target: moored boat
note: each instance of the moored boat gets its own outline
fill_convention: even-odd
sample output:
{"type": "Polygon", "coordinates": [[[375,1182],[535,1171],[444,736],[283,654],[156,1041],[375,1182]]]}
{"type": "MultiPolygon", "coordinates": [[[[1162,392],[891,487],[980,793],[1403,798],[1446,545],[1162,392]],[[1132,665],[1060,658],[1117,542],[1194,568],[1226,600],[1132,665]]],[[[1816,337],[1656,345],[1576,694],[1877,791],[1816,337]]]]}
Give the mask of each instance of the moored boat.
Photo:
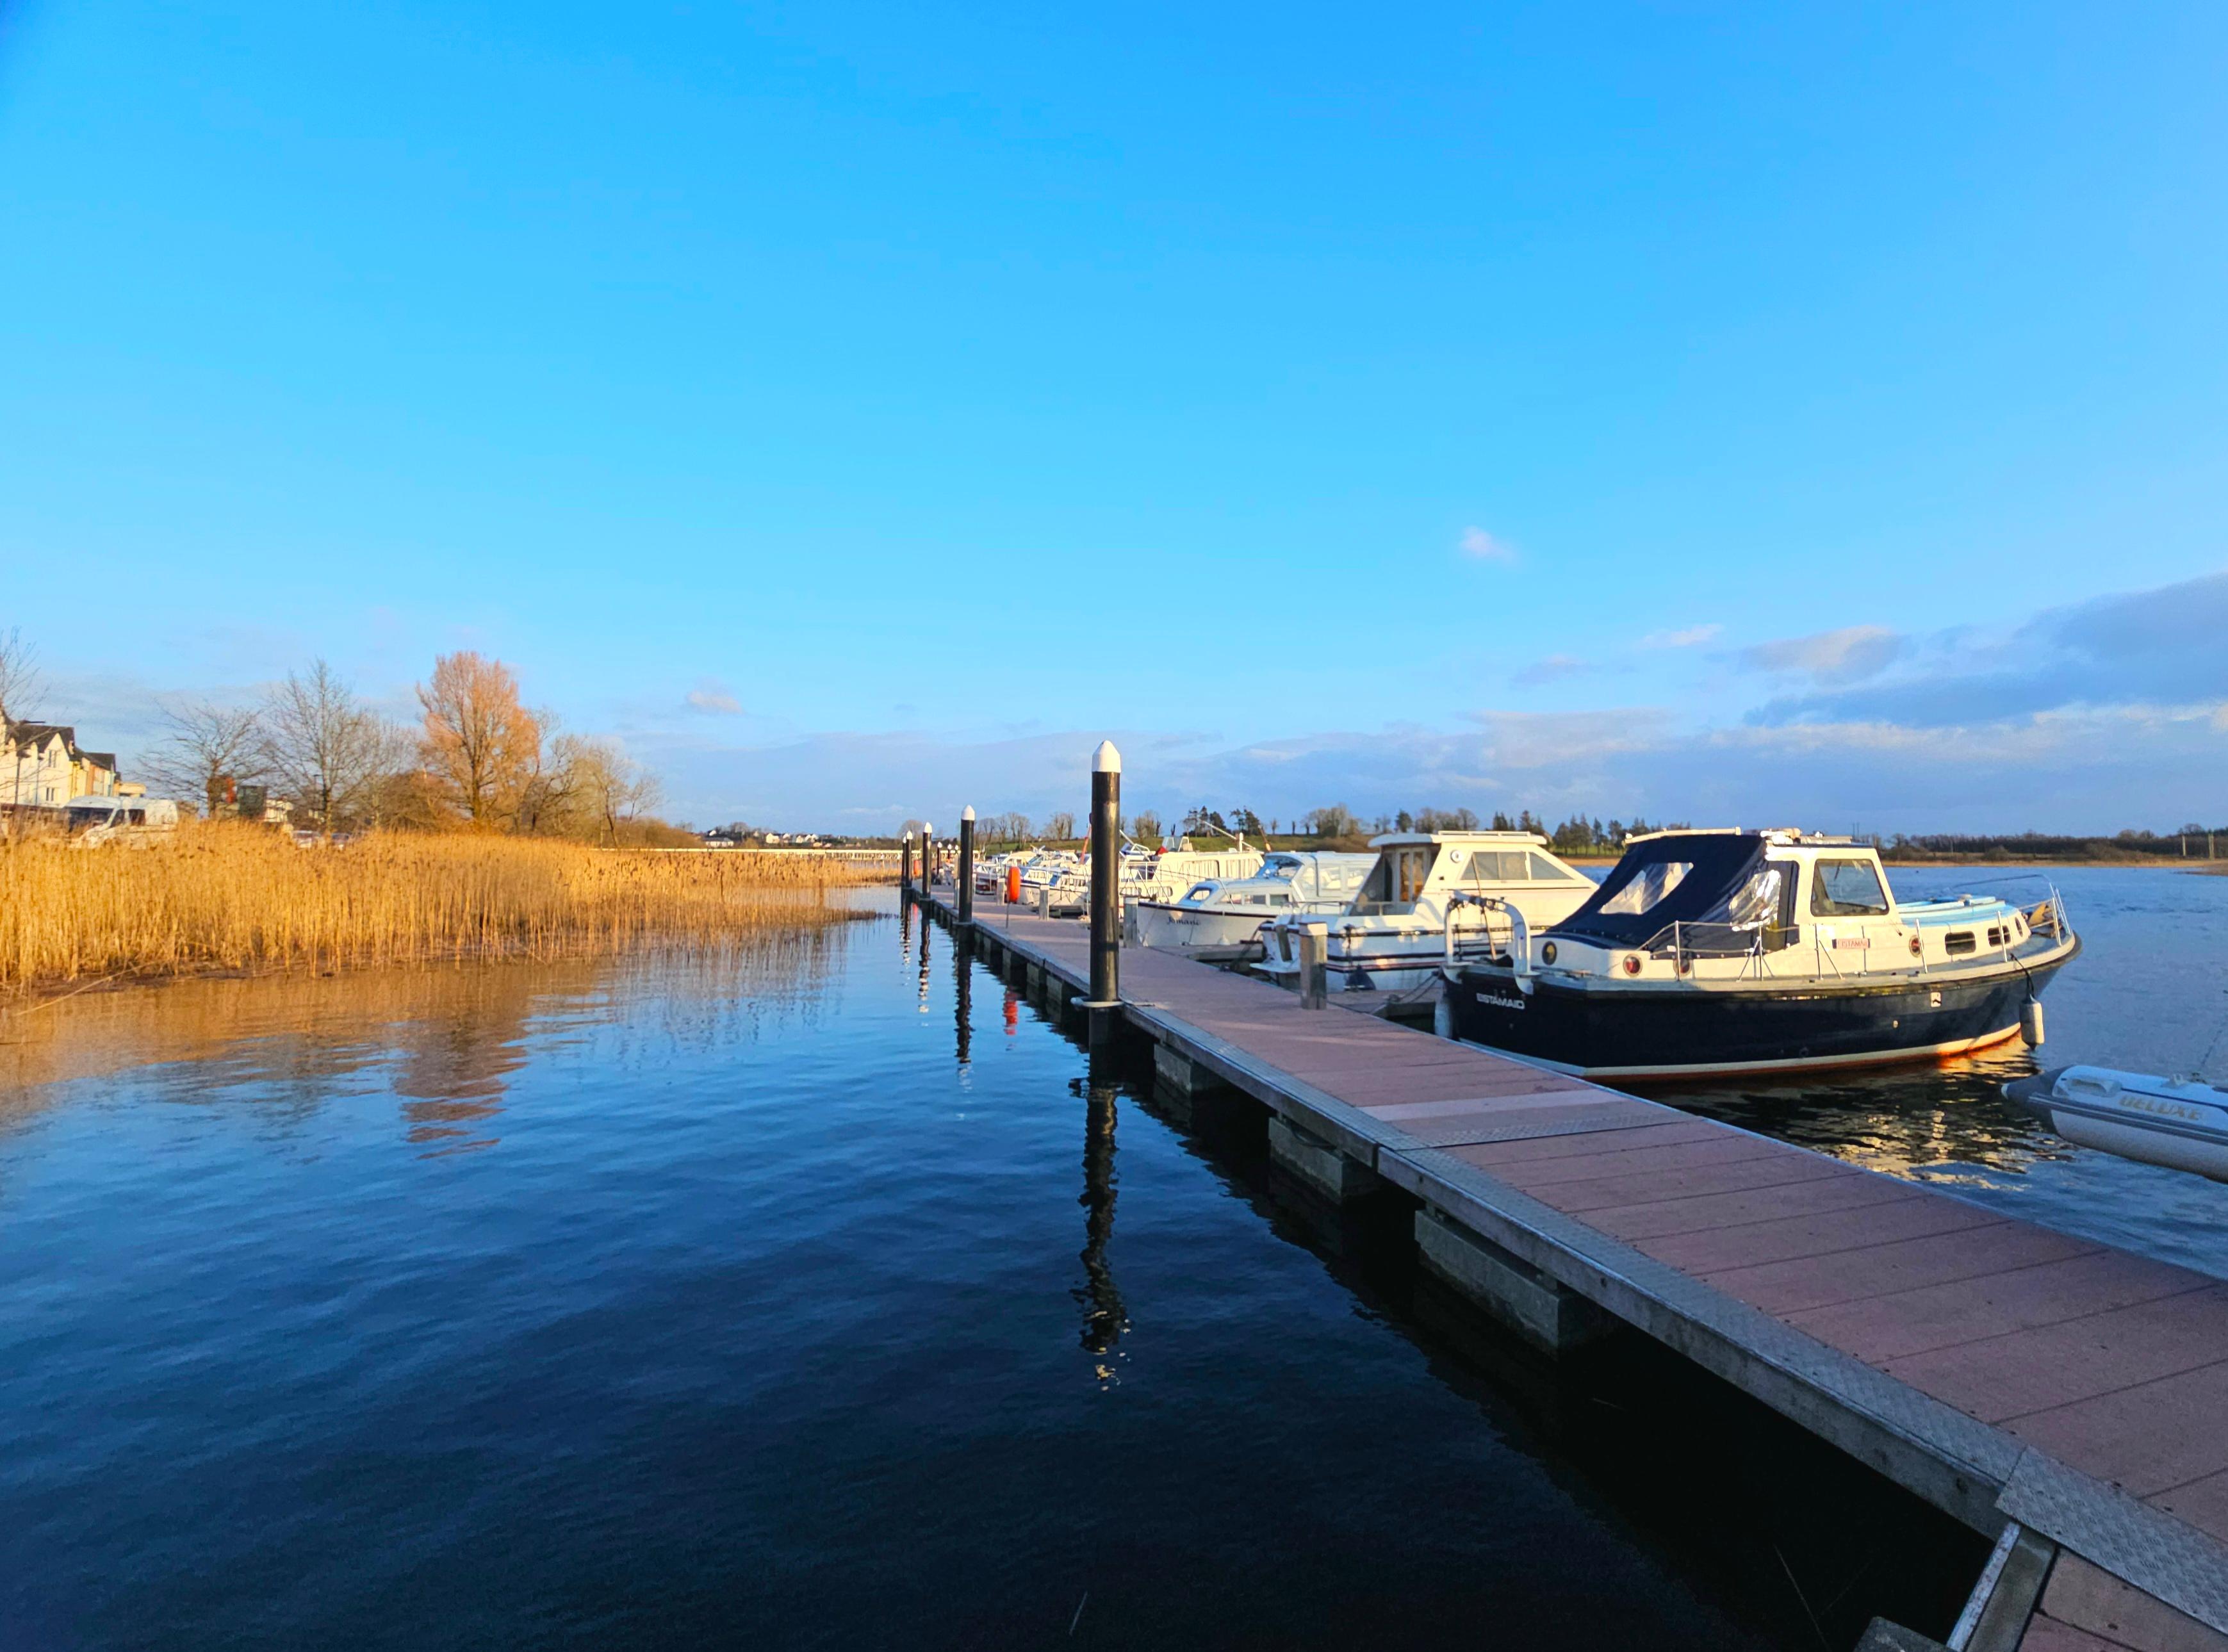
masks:
{"type": "Polygon", "coordinates": [[[2167,1078],[2075,1064],[2009,1082],[2003,1086],[2007,1098],[2041,1115],[2057,1134],[2078,1145],[2228,1182],[2228,1091],[2195,1077],[2167,1078]]]}
{"type": "Polygon", "coordinates": [[[1255,942],[1264,924],[1294,912],[1324,913],[1343,911],[1377,860],[1374,855],[1279,850],[1267,853],[1258,871],[1248,878],[1201,880],[1176,899],[1140,900],[1134,907],[1135,944],[1151,946],[1236,946],[1255,942]]]}
{"type": "Polygon", "coordinates": [[[1253,969],[1286,985],[1298,983],[1301,928],[1319,922],[1328,928],[1327,987],[1335,991],[1399,991],[1426,984],[1448,961],[1489,956],[1506,944],[1512,912],[1533,925],[1547,925],[1578,909],[1595,887],[1591,880],[1550,852],[1542,836],[1521,830],[1387,834],[1370,840],[1377,857],[1352,901],[1333,914],[1290,913],[1264,927],[1264,955],[1253,969]]]}
{"type": "Polygon", "coordinates": [[[1448,969],[1447,1027],[1457,1038],[1590,1077],[1676,1079],[1721,1073],[1842,1066],[1956,1055],[2022,1035],[2041,1042],[2040,991],[2080,948],[2054,887],[2029,906],[1985,894],[1902,903],[1894,898],[1873,845],[1849,838],[1740,830],[1663,832],[1636,839],[1585,906],[1546,928],[1516,922],[1505,955],[1448,969]]]}

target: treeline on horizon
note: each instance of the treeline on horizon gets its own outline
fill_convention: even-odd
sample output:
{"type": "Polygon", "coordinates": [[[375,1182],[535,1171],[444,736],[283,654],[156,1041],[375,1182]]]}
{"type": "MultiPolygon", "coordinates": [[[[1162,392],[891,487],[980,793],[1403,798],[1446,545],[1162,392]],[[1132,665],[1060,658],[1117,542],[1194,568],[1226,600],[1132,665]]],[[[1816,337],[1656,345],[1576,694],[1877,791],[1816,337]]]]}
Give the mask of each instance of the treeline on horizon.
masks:
{"type": "MultiPolygon", "coordinates": [[[[1195,807],[1168,831],[1156,811],[1144,810],[1124,821],[1124,829],[1140,842],[1158,843],[1188,836],[1197,844],[1243,836],[1254,843],[1307,842],[1322,847],[1359,848],[1380,833],[1489,829],[1540,832],[1559,854],[1578,856],[1617,854],[1630,838],[1648,833],[1689,829],[1690,823],[1573,816],[1553,826],[1527,809],[1482,816],[1469,808],[1403,810],[1365,818],[1341,804],[1315,809],[1294,819],[1264,818],[1251,809],[1195,807]]],[[[2130,828],[2109,836],[2036,833],[1867,835],[1885,856],[1897,860],[2106,861],[2163,858],[2204,860],[2228,852],[2228,827],[2191,823],[2169,832],[2130,828]]],[[[1061,811],[1038,823],[1020,812],[983,816],[976,830],[985,845],[1075,841],[1075,816],[1061,811]]]]}

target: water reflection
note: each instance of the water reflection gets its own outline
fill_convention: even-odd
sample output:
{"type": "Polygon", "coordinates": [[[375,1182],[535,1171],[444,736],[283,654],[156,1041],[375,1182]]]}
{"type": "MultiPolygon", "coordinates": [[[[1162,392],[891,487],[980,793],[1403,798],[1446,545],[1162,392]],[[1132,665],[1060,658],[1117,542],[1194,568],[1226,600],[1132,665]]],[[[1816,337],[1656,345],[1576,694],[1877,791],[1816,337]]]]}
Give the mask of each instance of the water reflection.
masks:
{"type": "Polygon", "coordinates": [[[1085,1243],[1080,1253],[1086,1283],[1073,1294],[1083,1312],[1080,1346],[1094,1358],[1094,1373],[1102,1387],[1117,1382],[1117,1348],[1130,1322],[1109,1258],[1117,1194],[1115,1161],[1117,1088],[1110,1064],[1094,1060],[1092,1073],[1072,1085],[1086,1102],[1083,1191],[1079,1201],[1085,1211],[1085,1243]]]}
{"type": "Polygon", "coordinates": [[[971,1062],[971,985],[974,972],[971,949],[963,938],[955,941],[955,1016],[957,1062],[963,1070],[971,1062]]]}
{"type": "Polygon", "coordinates": [[[517,1074],[556,1034],[595,1024],[618,1061],[638,1057],[643,1042],[700,1051],[755,1039],[767,1019],[816,1021],[841,988],[842,931],[822,929],[752,936],[715,946],[653,950],[621,957],[364,970],[334,977],[299,974],[192,980],[74,994],[0,1009],[0,1127],[23,1121],[94,1084],[142,1068],[178,1068],[178,1082],[164,1084],[164,1099],[187,1105],[252,1103],[260,1122],[298,1133],[329,1105],[381,1091],[395,1098],[405,1141],[433,1155],[482,1149],[500,1139],[490,1129],[517,1074]],[[635,1013],[628,1026],[614,1024],[620,1006],[635,1013]]]}

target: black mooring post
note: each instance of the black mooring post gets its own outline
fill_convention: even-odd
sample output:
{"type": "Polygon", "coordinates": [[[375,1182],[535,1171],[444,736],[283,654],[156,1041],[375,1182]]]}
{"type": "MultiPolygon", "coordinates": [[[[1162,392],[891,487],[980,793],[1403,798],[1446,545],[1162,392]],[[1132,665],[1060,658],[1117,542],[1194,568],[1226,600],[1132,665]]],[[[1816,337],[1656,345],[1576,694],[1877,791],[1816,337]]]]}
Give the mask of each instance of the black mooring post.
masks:
{"type": "Polygon", "coordinates": [[[901,848],[900,884],[901,898],[909,897],[912,892],[912,833],[909,828],[903,836],[901,848]]]}
{"type": "Polygon", "coordinates": [[[1090,965],[1090,1002],[1096,1010],[1094,1029],[1100,1015],[1110,1019],[1119,996],[1120,900],[1118,836],[1121,759],[1111,741],[1102,741],[1094,754],[1090,827],[1092,879],[1090,965]]]}
{"type": "Polygon", "coordinates": [[[975,809],[970,805],[964,810],[959,827],[956,920],[962,928],[971,926],[973,920],[975,809]]]}
{"type": "Polygon", "coordinates": [[[932,884],[934,850],[932,825],[924,821],[921,831],[921,854],[919,886],[921,899],[925,905],[933,899],[932,884]]]}

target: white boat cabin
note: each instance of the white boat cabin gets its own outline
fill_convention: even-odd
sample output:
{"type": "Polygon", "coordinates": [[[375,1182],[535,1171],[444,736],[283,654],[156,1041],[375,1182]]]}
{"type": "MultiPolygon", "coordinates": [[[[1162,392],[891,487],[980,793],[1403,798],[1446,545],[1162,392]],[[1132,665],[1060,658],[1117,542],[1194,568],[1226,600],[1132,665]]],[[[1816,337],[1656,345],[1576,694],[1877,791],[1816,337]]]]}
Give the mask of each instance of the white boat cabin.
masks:
{"type": "Polygon", "coordinates": [[[2065,928],[2061,902],[2046,884],[2028,906],[1991,894],[1898,902],[1873,844],[1783,829],[1760,832],[1735,829],[1655,833],[1629,841],[1625,855],[1585,906],[1542,935],[1535,922],[1527,948],[1533,973],[1634,980],[1841,976],[1863,973],[1930,971],[2001,962],[2039,933],[2054,941],[2065,928]]]}

